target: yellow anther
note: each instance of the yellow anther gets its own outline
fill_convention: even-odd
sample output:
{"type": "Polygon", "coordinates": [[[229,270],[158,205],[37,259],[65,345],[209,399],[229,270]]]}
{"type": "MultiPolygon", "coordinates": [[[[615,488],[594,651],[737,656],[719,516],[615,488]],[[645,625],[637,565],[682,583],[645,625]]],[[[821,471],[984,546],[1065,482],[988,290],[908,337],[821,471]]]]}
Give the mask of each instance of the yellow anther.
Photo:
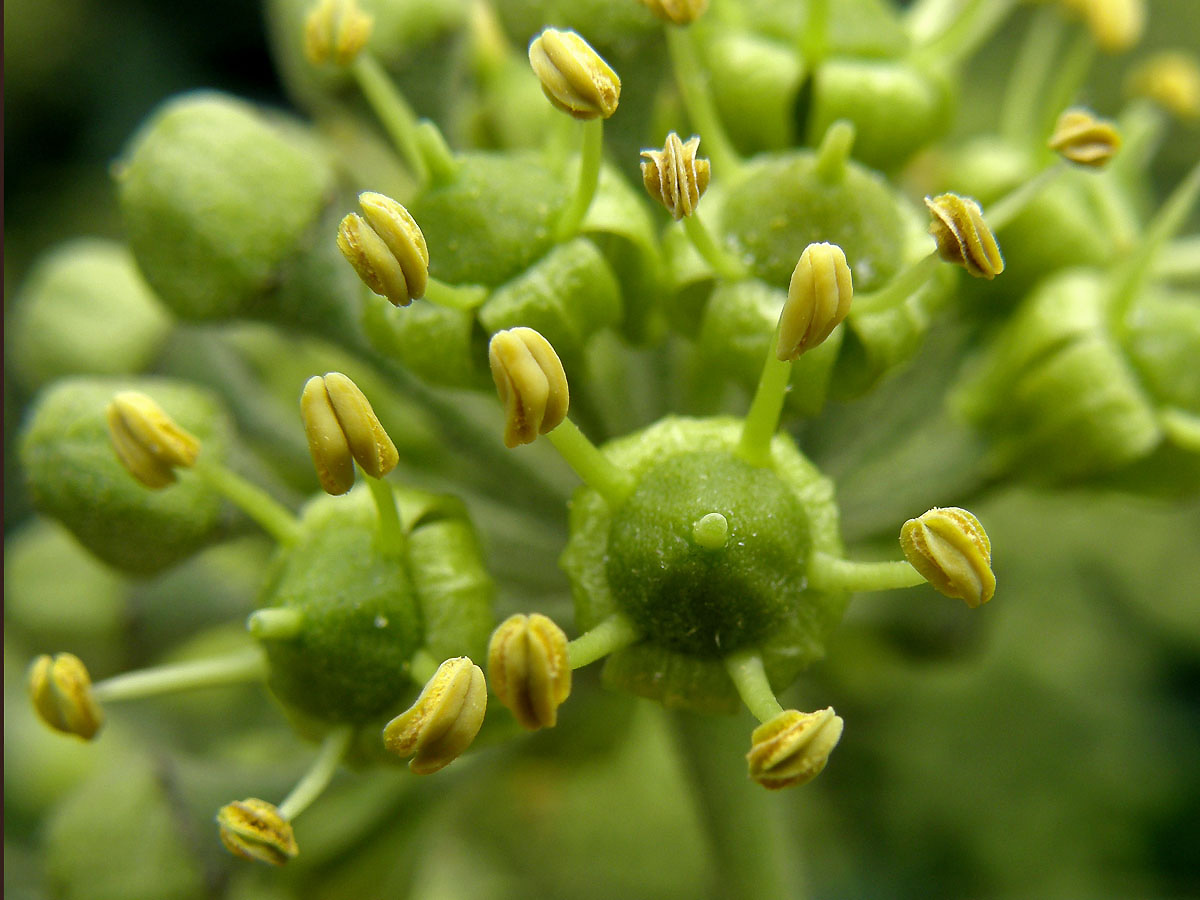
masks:
{"type": "Polygon", "coordinates": [[[411,708],[388,723],[383,732],[384,745],[388,751],[402,757],[412,756],[408,767],[416,774],[430,774],[443,768],[464,752],[478,733],[486,713],[487,689],[483,671],[466,656],[444,660],[411,708]]]}
{"type": "Polygon", "coordinates": [[[763,786],[773,790],[806,783],[816,777],[824,768],[843,731],[843,721],[830,707],[813,713],[804,713],[797,710],[785,710],[753,731],[751,749],[747,756],[750,777],[763,786]]]}
{"type": "Polygon", "coordinates": [[[120,462],[143,485],[152,489],[164,488],[175,481],[174,467],[192,467],[200,451],[200,443],[195,437],[177,424],[154,400],[141,392],[127,391],[116,394],[106,409],[106,418],[112,445],[120,462]]]}
{"type": "Polygon", "coordinates": [[[708,0],[639,0],[651,10],[656,17],[662,21],[677,25],[686,25],[695,21],[707,10],[708,0]]]}
{"type": "Polygon", "coordinates": [[[1139,42],[1145,29],[1146,17],[1145,0],[1065,0],[1065,5],[1081,14],[1098,46],[1107,52],[1116,53],[1129,49],[1139,42]]]}
{"type": "Polygon", "coordinates": [[[52,658],[48,655],[39,656],[34,662],[29,672],[29,690],[35,710],[40,718],[53,729],[89,740],[93,738],[103,723],[103,713],[92,694],[90,676],[81,660],[70,653],[61,653],[52,658]]]}
{"type": "Polygon", "coordinates": [[[1088,110],[1074,107],[1062,113],[1056,123],[1054,131],[1048,143],[1049,147],[1071,162],[1098,168],[1105,166],[1121,147],[1121,136],[1112,122],[1098,118],[1088,110]]]}
{"type": "Polygon", "coordinates": [[[311,455],[322,487],[327,493],[338,495],[346,493],[353,485],[355,460],[371,477],[382,478],[395,467],[399,459],[396,447],[380,423],[367,399],[351,379],[339,372],[310,378],[303,389],[301,400],[301,415],[311,455]]]}
{"type": "Polygon", "coordinates": [[[272,804],[258,798],[249,798],[245,800],[227,804],[220,809],[216,818],[222,843],[233,854],[244,859],[255,860],[278,866],[284,865],[299,853],[291,824],[282,816],[278,808],[272,804]]]}
{"type": "Polygon", "coordinates": [[[641,155],[644,159],[641,166],[645,188],[653,198],[661,202],[676,221],[693,214],[710,181],[711,169],[709,160],[696,157],[700,141],[699,136],[694,136],[684,143],[674,131],[668,135],[663,150],[642,150],[641,155]]]}
{"type": "Polygon", "coordinates": [[[932,198],[926,197],[925,202],[933,217],[929,230],[936,240],[939,255],[943,260],[962,266],[972,276],[990,280],[1004,271],[1004,261],[994,235],[984,219],[980,206],[972,199],[948,193],[932,198]]]}
{"type": "Polygon", "coordinates": [[[790,281],[787,299],[780,316],[776,357],[783,361],[794,360],[802,354],[825,341],[848,314],[853,296],[852,274],[843,251],[838,245],[827,243],[812,243],[805,248],[795,268],[790,281]]]}
{"type": "Polygon", "coordinates": [[[619,77],[583,38],[575,32],[546,28],[529,46],[529,60],[546,96],[554,106],[578,119],[610,118],[618,106],[621,85],[619,77]]]}
{"type": "Polygon", "coordinates": [[[1194,120],[1200,117],[1200,63],[1194,55],[1176,51],[1167,51],[1152,56],[1133,71],[1128,82],[1129,93],[1146,97],[1156,102],[1181,119],[1194,120]]]}
{"type": "Polygon", "coordinates": [[[353,61],[368,41],[372,30],[374,19],[360,8],[356,0],[322,0],[308,15],[305,22],[304,49],[306,58],[316,66],[331,61],[342,66],[347,65],[353,61]]]}
{"type": "Polygon", "coordinates": [[[337,239],[338,247],[363,281],[372,291],[386,298],[395,306],[405,306],[424,295],[428,282],[429,253],[423,233],[408,211],[397,201],[379,193],[365,192],[359,195],[359,203],[365,218],[352,213],[343,218],[339,226],[337,239]]]}
{"type": "Polygon", "coordinates": [[[489,644],[488,671],[492,691],[504,706],[511,710],[522,727],[531,730],[556,726],[557,708],[568,698],[571,688],[571,671],[568,660],[566,635],[550,618],[536,613],[529,616],[518,614],[509,618],[496,629],[489,644]]]}
{"type": "Polygon", "coordinates": [[[566,417],[569,406],[569,390],[563,366],[553,348],[541,334],[531,328],[519,327],[495,333],[489,345],[489,363],[498,394],[505,407],[506,419],[504,442],[510,448],[529,443],[558,426],[566,417]]]}
{"type": "Polygon", "coordinates": [[[903,552],[908,561],[933,587],[946,596],[964,600],[970,608],[975,608],[990,600],[995,591],[995,577],[991,567],[990,541],[982,526],[973,514],[960,508],[934,508],[917,518],[908,520],[902,527],[900,541],[903,552]]]}

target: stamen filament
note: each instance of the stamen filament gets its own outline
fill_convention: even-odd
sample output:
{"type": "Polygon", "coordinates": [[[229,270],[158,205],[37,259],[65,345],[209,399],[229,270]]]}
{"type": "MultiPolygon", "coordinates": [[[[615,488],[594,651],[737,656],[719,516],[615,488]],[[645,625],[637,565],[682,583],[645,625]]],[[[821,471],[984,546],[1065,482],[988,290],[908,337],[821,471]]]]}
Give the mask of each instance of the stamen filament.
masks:
{"type": "Polygon", "coordinates": [[[296,518],[290,511],[263,490],[226,467],[201,456],[193,466],[191,470],[213,489],[220,493],[241,509],[280,544],[289,545],[296,542],[300,535],[300,527],[296,518]]]}
{"type": "Polygon", "coordinates": [[[800,50],[807,68],[811,71],[818,67],[828,53],[828,37],[830,6],[829,0],[809,0],[807,7],[807,17],[800,35],[800,50]]]}
{"type": "Polygon", "coordinates": [[[700,64],[691,28],[667,25],[665,29],[665,36],[677,84],[694,131],[702,136],[714,169],[720,173],[722,178],[733,179],[743,164],[717,113],[709,87],[708,70],[700,64]]]}
{"type": "Polygon", "coordinates": [[[756,649],[731,654],[724,659],[724,665],[742,700],[753,715],[761,722],[766,722],[783,712],[783,708],[776,697],[765,671],[761,655],[756,649]]]}
{"type": "Polygon", "coordinates": [[[1045,98],[1040,120],[1035,122],[1034,134],[1040,139],[1050,134],[1055,120],[1061,112],[1074,102],[1087,78],[1096,54],[1097,46],[1087,29],[1080,29],[1080,33],[1069,43],[1066,52],[1056,59],[1054,68],[1055,74],[1053,81],[1043,85],[1040,94],[1045,98]]]}
{"type": "Polygon", "coordinates": [[[309,769],[285,799],[277,807],[281,817],[290,822],[300,815],[329,785],[348,749],[353,733],[352,727],[347,725],[336,728],[327,734],[316,758],[309,769]]]}
{"type": "Polygon", "coordinates": [[[951,69],[970,56],[997,31],[1015,4],[1015,0],[968,0],[967,3],[942,14],[943,22],[928,41],[914,50],[913,58],[919,64],[935,64],[946,69],[951,69]]]}
{"type": "Polygon", "coordinates": [[[581,147],[578,177],[574,192],[569,203],[562,211],[555,227],[555,238],[559,243],[568,240],[576,234],[591,204],[598,184],[603,154],[603,117],[580,122],[581,147]]]}
{"type": "Polygon", "coordinates": [[[776,328],[776,333],[770,342],[759,382],[749,410],[744,421],[741,437],[737,449],[737,455],[750,464],[756,466],[765,466],[769,462],[771,441],[778,426],[791,375],[791,363],[779,360],[775,354],[778,332],[776,328]]]}
{"type": "Polygon", "coordinates": [[[743,264],[719,245],[702,221],[700,214],[697,210],[692,215],[684,217],[682,221],[686,233],[693,246],[718,275],[728,281],[737,281],[746,277],[748,273],[743,264]]]}
{"type": "Polygon", "coordinates": [[[395,86],[383,68],[367,50],[359,52],[350,69],[372,109],[418,183],[424,185],[430,181],[430,169],[417,138],[417,117],[407,101],[395,86]]]}
{"type": "Polygon", "coordinates": [[[189,690],[238,684],[265,679],[267,672],[266,660],[260,649],[255,649],[213,659],[160,666],[124,673],[97,683],[93,686],[93,695],[97,702],[123,701],[189,690]]]}
{"type": "Polygon", "coordinates": [[[621,505],[633,490],[634,485],[631,476],[610,462],[604,455],[579,429],[570,419],[565,419],[546,435],[564,459],[584,482],[599,493],[612,509],[621,505]]]}
{"type": "Polygon", "coordinates": [[[304,626],[304,616],[298,609],[274,607],[257,610],[249,615],[246,622],[246,627],[251,636],[260,641],[284,641],[293,639],[299,635],[304,626]]]}
{"type": "Polygon", "coordinates": [[[385,480],[372,477],[360,469],[371,492],[377,510],[379,527],[378,536],[378,545],[383,555],[388,558],[401,558],[405,551],[407,542],[400,521],[394,493],[385,480]]]}
{"type": "Polygon", "coordinates": [[[1062,15],[1048,6],[1038,10],[1031,20],[1009,79],[1002,106],[1000,134],[1013,146],[1022,146],[1041,138],[1037,127],[1042,118],[1039,101],[1043,96],[1042,88],[1048,82],[1058,57],[1058,48],[1064,29],[1062,15]]]}
{"type": "Polygon", "coordinates": [[[570,669],[578,669],[636,642],[641,638],[641,634],[627,617],[619,613],[614,613],[599,624],[568,643],[567,648],[570,669]]]}
{"type": "Polygon", "coordinates": [[[860,315],[889,309],[903,302],[927,284],[939,266],[940,260],[936,249],[907,266],[897,274],[886,284],[875,292],[856,294],[853,301],[854,312],[860,315]]]}
{"type": "Polygon", "coordinates": [[[878,591],[918,586],[926,583],[926,579],[907,561],[857,562],[841,559],[818,551],[814,552],[808,563],[809,585],[818,590],[855,592],[878,591]]]}
{"type": "Polygon", "coordinates": [[[1035,198],[1038,194],[1068,171],[1069,164],[1061,159],[1047,167],[991,205],[985,213],[985,219],[994,232],[998,232],[1020,215],[1035,198]]]}
{"type": "Polygon", "coordinates": [[[422,299],[444,308],[465,311],[474,310],[486,300],[489,293],[488,288],[478,285],[451,285],[429,276],[422,299]]]}

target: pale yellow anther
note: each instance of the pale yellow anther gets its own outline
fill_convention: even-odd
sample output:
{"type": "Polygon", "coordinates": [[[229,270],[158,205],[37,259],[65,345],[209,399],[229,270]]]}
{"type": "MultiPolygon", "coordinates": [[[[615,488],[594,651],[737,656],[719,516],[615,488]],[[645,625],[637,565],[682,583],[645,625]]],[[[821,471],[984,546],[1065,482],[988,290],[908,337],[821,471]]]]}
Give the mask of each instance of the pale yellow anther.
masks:
{"type": "Polygon", "coordinates": [[[373,17],[363,11],[355,0],[321,0],[308,15],[305,22],[304,51],[306,58],[316,66],[332,61],[338,65],[347,65],[353,61],[369,40],[374,21],[373,17]]]}
{"type": "Polygon", "coordinates": [[[173,470],[178,467],[192,467],[200,451],[200,443],[193,435],[178,425],[154,400],[141,392],[127,391],[116,394],[106,409],[106,419],[113,448],[122,465],[143,485],[152,489],[160,489],[172,484],[176,478],[173,470]]]}
{"type": "Polygon", "coordinates": [[[510,448],[529,443],[558,426],[566,417],[569,406],[569,390],[563,366],[553,348],[541,334],[531,328],[519,327],[495,333],[489,345],[489,363],[498,394],[505,407],[506,419],[504,442],[510,448]]]}
{"type": "Polygon", "coordinates": [[[710,181],[711,169],[709,160],[696,157],[701,138],[693,136],[686,143],[682,142],[677,133],[668,134],[663,150],[643,150],[640,155],[645,159],[641,164],[644,185],[650,196],[662,203],[676,221],[693,214],[710,181]]]}
{"type": "Polygon", "coordinates": [[[445,660],[426,685],[412,707],[388,723],[383,732],[384,745],[388,751],[402,757],[412,757],[409,764],[410,770],[417,774],[430,774],[443,768],[463,753],[474,739],[481,726],[486,712],[487,686],[482,670],[466,656],[445,660]]]}
{"type": "Polygon", "coordinates": [[[552,620],[536,613],[529,616],[518,614],[509,618],[496,629],[489,643],[488,660],[488,674],[492,691],[504,706],[511,710],[522,727],[531,730],[556,726],[557,708],[568,698],[571,688],[571,671],[568,660],[566,635],[552,620]]]}
{"type": "Polygon", "coordinates": [[[780,316],[776,355],[779,360],[790,361],[825,341],[848,314],[853,296],[852,274],[843,251],[838,245],[827,243],[812,243],[805,248],[795,268],[790,281],[787,299],[780,316]]]}
{"type": "Polygon", "coordinates": [[[281,867],[299,853],[291,824],[283,817],[276,806],[261,799],[249,798],[225,805],[220,809],[216,818],[222,843],[233,854],[244,859],[260,861],[281,867]]]}
{"type": "Polygon", "coordinates": [[[806,783],[816,777],[824,768],[843,731],[843,721],[830,707],[813,713],[804,713],[797,710],[785,710],[753,731],[751,749],[747,756],[750,777],[764,787],[774,790],[806,783]]]}
{"type": "Polygon", "coordinates": [[[1132,94],[1149,98],[1180,118],[1186,120],[1200,119],[1200,62],[1195,55],[1177,51],[1167,51],[1152,56],[1134,70],[1129,77],[1128,91],[1132,94]]]}
{"type": "Polygon", "coordinates": [[[529,60],[546,96],[554,106],[578,119],[610,118],[618,106],[621,84],[618,76],[584,39],[574,31],[547,28],[530,43],[529,60]]]}
{"type": "Polygon", "coordinates": [[[339,372],[310,378],[305,384],[301,398],[301,416],[310,451],[322,488],[329,494],[340,495],[350,490],[354,482],[354,462],[358,462],[365,472],[375,478],[382,478],[395,467],[399,459],[396,447],[380,423],[367,399],[351,379],[339,372]]]}
{"type": "Polygon", "coordinates": [[[422,231],[407,210],[395,200],[374,192],[363,192],[358,199],[365,218],[353,213],[343,218],[339,226],[337,238],[338,247],[362,280],[373,292],[386,298],[396,306],[405,306],[424,295],[428,282],[429,253],[422,231]]]}
{"type": "Polygon", "coordinates": [[[1066,4],[1081,14],[1098,46],[1107,52],[1116,53],[1130,49],[1139,42],[1145,29],[1146,19],[1146,0],[1067,0],[1066,4]]]}
{"type": "Polygon", "coordinates": [[[936,240],[939,256],[944,260],[961,266],[972,276],[990,280],[1004,271],[1004,261],[994,235],[984,219],[981,208],[973,199],[950,193],[931,198],[926,196],[925,202],[933,217],[929,230],[936,240]]]}
{"type": "Polygon", "coordinates": [[[1074,107],[1062,113],[1056,123],[1054,131],[1048,142],[1049,147],[1071,162],[1096,168],[1104,167],[1121,147],[1120,135],[1113,122],[1097,117],[1088,110],[1074,107]]]}
{"type": "Polygon", "coordinates": [[[996,581],[991,568],[990,540],[982,526],[973,514],[960,508],[934,508],[917,518],[908,520],[902,527],[900,541],[903,552],[908,561],[933,587],[946,596],[964,600],[969,607],[975,608],[989,601],[994,593],[996,581]]]}
{"type": "Polygon", "coordinates": [[[687,25],[698,19],[706,10],[708,6],[708,0],[640,0],[661,21],[677,25],[687,25]]]}
{"type": "Polygon", "coordinates": [[[43,722],[55,730],[89,740],[93,738],[103,723],[103,713],[92,694],[90,676],[81,660],[70,653],[60,653],[53,657],[46,655],[39,656],[31,666],[28,683],[30,695],[36,712],[43,722]]]}

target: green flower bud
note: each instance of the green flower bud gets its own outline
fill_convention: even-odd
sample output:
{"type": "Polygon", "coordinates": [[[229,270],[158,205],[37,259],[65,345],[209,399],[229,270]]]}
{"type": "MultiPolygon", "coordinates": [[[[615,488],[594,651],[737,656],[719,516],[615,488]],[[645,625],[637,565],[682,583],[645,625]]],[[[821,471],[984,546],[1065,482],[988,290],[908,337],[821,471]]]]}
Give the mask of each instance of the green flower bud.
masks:
{"type": "Polygon", "coordinates": [[[65,379],[42,394],[25,427],[21,445],[21,459],[35,504],[41,511],[63,523],[85,547],[107,563],[132,572],[149,573],[173,565],[229,531],[220,496],[198,479],[186,477],[167,491],[151,492],[132,478],[113,452],[105,411],[114,394],[129,388],[151,394],[167,413],[203,445],[206,458],[221,461],[227,455],[231,432],[229,423],[212,397],[200,389],[164,380],[65,379]]]}

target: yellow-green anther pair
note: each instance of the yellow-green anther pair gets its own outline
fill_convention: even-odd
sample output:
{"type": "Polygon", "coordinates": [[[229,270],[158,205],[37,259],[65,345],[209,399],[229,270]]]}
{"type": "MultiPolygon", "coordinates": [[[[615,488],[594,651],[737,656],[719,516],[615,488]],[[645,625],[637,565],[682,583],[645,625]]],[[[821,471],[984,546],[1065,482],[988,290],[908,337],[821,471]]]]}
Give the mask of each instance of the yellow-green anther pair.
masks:
{"type": "Polygon", "coordinates": [[[1105,51],[1113,53],[1124,51],[1134,46],[1140,39],[1145,29],[1146,15],[1145,0],[1058,0],[1060,5],[1082,17],[1098,46],[1105,51]]]}
{"type": "Polygon", "coordinates": [[[220,809],[217,816],[220,838],[225,847],[233,854],[244,859],[255,860],[278,866],[285,864],[299,853],[291,825],[282,815],[276,806],[261,799],[249,798],[245,800],[228,804],[220,809]]]}
{"type": "Polygon", "coordinates": [[[585,40],[575,32],[547,28],[530,43],[529,60],[546,96],[554,106],[578,119],[610,118],[617,109],[621,85],[619,77],[585,40]]]}
{"type": "Polygon", "coordinates": [[[152,489],[162,489],[177,480],[173,470],[177,467],[191,467],[197,459],[201,445],[194,436],[181,427],[151,398],[140,392],[127,391],[116,394],[106,409],[106,418],[112,445],[120,462],[141,484],[152,489]]]}
{"type": "Polygon", "coordinates": [[[785,710],[754,730],[751,737],[752,747],[747,756],[750,777],[762,786],[773,790],[806,783],[816,777],[824,768],[843,731],[843,721],[830,707],[813,713],[804,713],[797,710],[785,710]]]}
{"type": "Polygon", "coordinates": [[[93,738],[103,723],[103,712],[93,697],[89,673],[80,659],[69,653],[60,653],[53,657],[41,655],[34,662],[29,673],[29,690],[35,710],[40,718],[53,729],[89,740],[93,738]]]}
{"type": "Polygon", "coordinates": [[[449,764],[466,750],[480,729],[486,712],[487,688],[482,670],[466,656],[445,660],[426,685],[412,707],[388,723],[383,732],[384,745],[388,751],[402,757],[412,757],[408,767],[416,774],[432,774],[449,764]]]}
{"type": "Polygon", "coordinates": [[[561,424],[567,414],[569,406],[569,389],[562,363],[549,342],[537,331],[525,326],[495,333],[489,345],[489,362],[493,378],[506,415],[504,442],[510,448],[533,442],[541,434],[545,434],[561,424]]]}
{"type": "Polygon", "coordinates": [[[852,275],[843,251],[836,244],[814,243],[805,248],[791,276],[787,300],[780,316],[776,357],[782,361],[795,360],[803,353],[824,342],[848,314],[853,296],[852,275]]]}
{"type": "Polygon", "coordinates": [[[929,230],[935,239],[940,257],[944,260],[963,267],[972,276],[989,280],[1004,271],[1004,261],[992,231],[984,219],[980,206],[972,199],[947,192],[934,198],[926,197],[925,202],[933,217],[929,230]]]}
{"type": "Polygon", "coordinates": [[[509,618],[496,629],[489,644],[488,669],[492,690],[503,705],[512,711],[520,725],[530,731],[554,726],[557,720],[557,708],[568,698],[571,688],[571,670],[569,665],[566,634],[547,616],[535,613],[529,616],[518,614],[509,618]]]}
{"type": "Polygon", "coordinates": [[[1048,142],[1049,147],[1071,162],[1096,168],[1104,167],[1121,147],[1120,135],[1112,122],[1098,118],[1087,109],[1073,108],[1062,113],[1056,123],[1054,131],[1048,142]]]}
{"type": "Polygon", "coordinates": [[[692,23],[704,13],[708,5],[708,0],[639,0],[661,21],[676,25],[686,25],[692,23]]]}
{"type": "Polygon", "coordinates": [[[362,11],[355,0],[322,0],[309,14],[305,22],[304,49],[306,58],[316,66],[332,61],[341,67],[353,62],[370,37],[374,20],[372,16],[362,11]]]}
{"type": "Polygon", "coordinates": [[[975,608],[989,601],[995,592],[996,580],[991,568],[990,540],[976,517],[965,509],[951,508],[933,508],[918,518],[908,520],[902,527],[900,538],[901,547],[907,560],[933,587],[946,596],[964,600],[969,607],[975,608]]]}
{"type": "Polygon", "coordinates": [[[1127,89],[1132,94],[1146,97],[1156,102],[1181,119],[1192,120],[1200,118],[1200,63],[1195,56],[1181,52],[1167,51],[1152,56],[1134,70],[1129,77],[1127,89]]]}
{"type": "Polygon", "coordinates": [[[640,155],[646,160],[641,163],[644,186],[652,198],[658,199],[676,221],[693,214],[710,181],[711,169],[709,160],[697,158],[700,137],[694,136],[683,143],[676,132],[668,134],[663,150],[643,150],[640,155]]]}
{"type": "Polygon", "coordinates": [[[350,490],[354,482],[354,462],[358,463],[369,476],[382,478],[395,467],[399,458],[396,447],[380,423],[365,395],[347,376],[335,372],[310,378],[304,387],[301,399],[301,415],[310,451],[322,488],[329,494],[340,495],[350,490]]]}
{"type": "Polygon", "coordinates": [[[359,204],[364,216],[351,213],[344,217],[339,226],[337,238],[338,247],[362,280],[373,292],[388,299],[394,306],[405,306],[424,295],[428,282],[429,254],[423,233],[413,218],[399,202],[379,193],[365,192],[359,195],[359,204]]]}

